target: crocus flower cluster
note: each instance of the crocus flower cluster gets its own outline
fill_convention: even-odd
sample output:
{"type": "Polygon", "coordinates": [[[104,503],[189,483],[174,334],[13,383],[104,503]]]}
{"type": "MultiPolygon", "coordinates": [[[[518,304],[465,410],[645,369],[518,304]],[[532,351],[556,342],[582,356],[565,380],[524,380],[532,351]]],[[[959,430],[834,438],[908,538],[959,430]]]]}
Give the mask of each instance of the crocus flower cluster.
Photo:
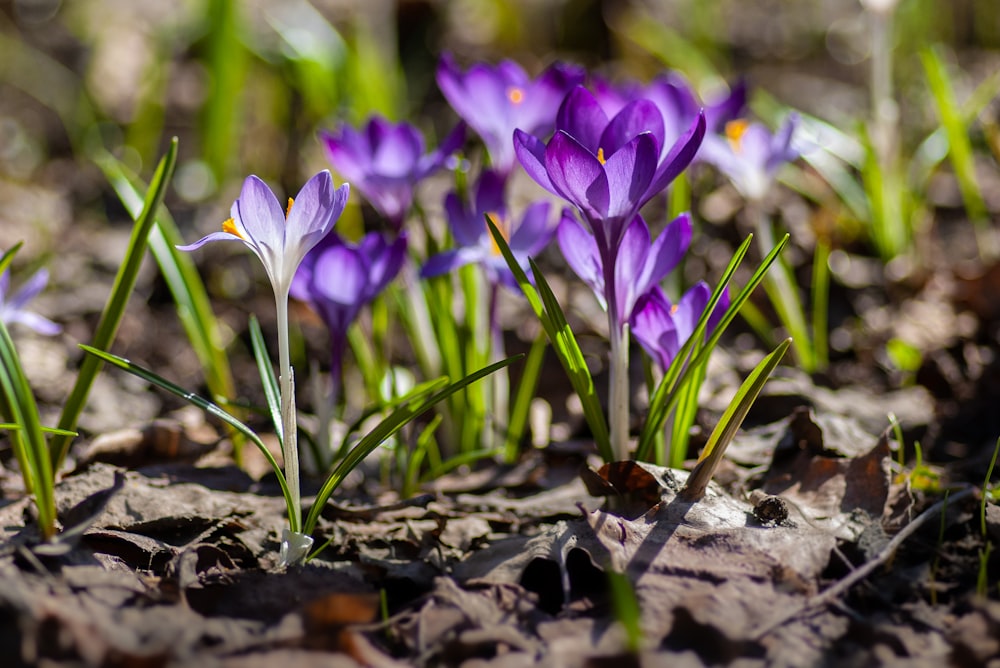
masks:
{"type": "Polygon", "coordinates": [[[5,325],[22,324],[40,334],[47,335],[57,335],[61,330],[60,326],[48,319],[34,312],[27,309],[28,304],[44,289],[48,281],[48,270],[40,269],[25,283],[17,290],[10,294],[10,270],[4,270],[0,275],[0,319],[5,325]]]}

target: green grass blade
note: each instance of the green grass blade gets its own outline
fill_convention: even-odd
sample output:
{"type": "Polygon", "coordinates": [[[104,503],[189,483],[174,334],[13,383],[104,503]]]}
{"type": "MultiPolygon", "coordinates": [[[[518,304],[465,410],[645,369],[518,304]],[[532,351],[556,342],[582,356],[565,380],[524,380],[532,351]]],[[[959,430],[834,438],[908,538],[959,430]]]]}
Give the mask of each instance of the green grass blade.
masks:
{"type": "Polygon", "coordinates": [[[251,315],[249,322],[249,328],[254,355],[261,380],[270,416],[280,443],[284,443],[283,426],[281,413],[280,390],[259,322],[256,316],[251,315]]]}
{"type": "Polygon", "coordinates": [[[346,476],[378,446],[408,423],[428,410],[440,401],[445,399],[469,385],[520,359],[524,355],[517,355],[490,365],[471,374],[464,378],[449,385],[429,396],[421,397],[401,405],[355,445],[344,459],[343,458],[321,487],[303,525],[303,533],[310,534],[316,526],[322,508],[346,476]]]}
{"type": "Polygon", "coordinates": [[[584,415],[594,437],[597,448],[604,461],[614,461],[607,423],[597,395],[594,383],[581,351],[560,307],[539,269],[531,263],[537,287],[531,282],[513,255],[506,241],[492,219],[487,214],[486,222],[497,245],[531,307],[540,321],[583,407],[584,415]]]}
{"type": "Polygon", "coordinates": [[[17,242],[14,246],[5,251],[0,258],[0,274],[1,274],[8,269],[14,257],[23,244],[23,242],[17,242]]]}
{"type": "Polygon", "coordinates": [[[830,282],[831,273],[829,265],[830,245],[826,239],[818,239],[815,247],[813,260],[811,302],[812,308],[812,320],[811,324],[813,356],[816,370],[825,371],[829,365],[828,321],[830,282]]]}
{"type": "Polygon", "coordinates": [[[511,408],[508,429],[505,446],[505,459],[509,464],[517,460],[520,450],[520,444],[524,436],[528,424],[531,402],[535,395],[542,367],[547,341],[546,335],[542,332],[537,336],[530,349],[524,365],[523,371],[515,398],[511,408]]]}
{"type": "MultiPolygon", "coordinates": [[[[114,339],[136,280],[147,246],[147,240],[176,164],[177,152],[177,141],[174,137],[166,154],[161,160],[155,172],[145,199],[143,209],[134,226],[127,251],[116,277],[112,291],[96,329],[92,343],[93,347],[102,350],[110,347],[114,339]]],[[[81,364],[74,387],[66,400],[57,427],[67,431],[73,431],[85,404],[92,385],[102,366],[100,357],[85,357],[81,364]]],[[[50,445],[53,453],[53,468],[58,471],[68,452],[71,439],[57,436],[50,445]]]]}
{"type": "Polygon", "coordinates": [[[679,397],[678,389],[684,385],[700,365],[707,363],[707,359],[729,325],[736,316],[753,291],[760,283],[788,241],[790,235],[786,234],[782,239],[768,254],[743,288],[731,301],[730,306],[717,324],[711,336],[679,374],[673,373],[674,366],[689,355],[695,341],[700,341],[707,325],[708,316],[713,312],[722,290],[729,281],[749,245],[752,235],[741,245],[722,278],[692,335],[681,349],[653,396],[646,422],[641,433],[636,455],[636,459],[648,459],[653,447],[655,435],[662,427],[679,397]]]}
{"type": "MultiPolygon", "coordinates": [[[[294,522],[295,514],[290,502],[290,495],[285,478],[277,462],[267,447],[252,429],[213,402],[185,389],[180,386],[129,360],[81,343],[81,348],[90,355],[124,370],[194,405],[243,434],[257,447],[273,469],[286,502],[290,522],[294,522]]],[[[298,531],[298,527],[292,526],[291,531],[298,531]]]]}
{"type": "Polygon", "coordinates": [[[708,484],[721,461],[728,446],[735,436],[745,417],[771,374],[791,344],[791,339],[785,339],[755,367],[741,386],[720,419],[709,438],[705,448],[680,495],[687,500],[698,500],[703,496],[708,484]]]}
{"type": "Polygon", "coordinates": [[[958,105],[944,64],[938,50],[934,48],[926,48],[920,51],[920,56],[932,95],[934,99],[942,125],[946,133],[949,147],[949,155],[968,215],[978,229],[988,225],[989,219],[986,206],[979,186],[976,182],[973,152],[963,114],[958,105]]]}
{"type": "Polygon", "coordinates": [[[0,319],[0,387],[3,393],[4,411],[19,428],[10,434],[18,461],[21,465],[26,489],[34,494],[38,515],[39,530],[46,539],[55,535],[56,512],[54,490],[54,470],[40,421],[37,405],[8,331],[0,319]]]}
{"type": "Polygon", "coordinates": [[[206,104],[202,107],[201,132],[204,158],[212,169],[217,181],[221,183],[227,174],[227,168],[236,154],[233,148],[240,131],[242,121],[241,117],[244,106],[241,102],[244,92],[248,62],[248,52],[241,40],[240,11],[244,4],[230,0],[209,0],[205,4],[206,12],[206,55],[205,60],[210,82],[206,104]]]}

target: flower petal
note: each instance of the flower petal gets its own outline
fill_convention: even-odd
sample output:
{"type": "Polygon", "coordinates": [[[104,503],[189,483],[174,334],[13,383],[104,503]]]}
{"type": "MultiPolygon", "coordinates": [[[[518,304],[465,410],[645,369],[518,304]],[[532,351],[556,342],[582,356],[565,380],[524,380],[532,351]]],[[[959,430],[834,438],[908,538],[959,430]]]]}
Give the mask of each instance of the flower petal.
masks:
{"type": "Polygon", "coordinates": [[[514,150],[519,162],[530,177],[541,186],[553,194],[560,195],[553,185],[546,170],[545,159],[546,145],[536,137],[517,128],[513,135],[514,150]]]}
{"type": "Polygon", "coordinates": [[[610,201],[605,211],[607,216],[629,219],[637,212],[657,168],[658,147],[655,138],[649,133],[644,133],[635,137],[617,151],[609,156],[604,165],[610,197],[610,201]]]}
{"type": "Polygon", "coordinates": [[[574,138],[560,130],[556,132],[545,151],[545,168],[557,193],[569,200],[579,208],[590,220],[601,220],[607,216],[611,197],[608,180],[604,167],[597,158],[574,138]]]}
{"type": "Polygon", "coordinates": [[[549,214],[551,207],[549,202],[536,202],[528,207],[523,214],[520,224],[513,233],[509,241],[509,245],[514,252],[522,252],[530,256],[536,255],[544,249],[555,233],[555,227],[549,223],[549,214]]]}
{"type": "Polygon", "coordinates": [[[611,155],[638,135],[645,133],[651,133],[656,142],[657,150],[657,157],[659,157],[659,149],[664,139],[664,123],[662,114],[655,104],[649,100],[641,99],[629,103],[611,120],[603,131],[600,138],[600,146],[606,155],[611,155]]]}
{"type": "Polygon", "coordinates": [[[604,287],[603,266],[595,239],[576,219],[569,210],[564,210],[556,232],[559,246],[566,261],[573,270],[595,293],[602,304],[606,304],[604,287]]]}
{"type": "Polygon", "coordinates": [[[649,187],[640,205],[643,204],[665,188],[670,183],[691,163],[703,141],[706,127],[704,113],[701,112],[687,132],[678,139],[665,158],[661,161],[655,177],[649,187]]]}
{"type": "Polygon", "coordinates": [[[592,93],[582,86],[577,86],[568,93],[559,108],[556,119],[556,131],[562,130],[571,136],[592,154],[596,155],[600,146],[601,135],[608,123],[608,118],[597,100],[592,93]]]}

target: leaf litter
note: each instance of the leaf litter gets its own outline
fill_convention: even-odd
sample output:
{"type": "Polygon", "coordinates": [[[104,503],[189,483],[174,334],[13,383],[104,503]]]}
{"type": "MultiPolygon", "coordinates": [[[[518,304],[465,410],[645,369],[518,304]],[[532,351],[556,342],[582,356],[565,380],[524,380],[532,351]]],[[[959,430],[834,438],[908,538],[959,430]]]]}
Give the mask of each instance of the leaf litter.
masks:
{"type": "MultiPolygon", "coordinates": [[[[733,473],[724,487],[713,482],[698,503],[678,497],[688,473],[636,462],[617,462],[591,470],[583,457],[532,455],[532,466],[510,467],[464,485],[457,478],[412,499],[330,504],[324,510],[319,531],[330,543],[307,566],[275,573],[275,554],[284,505],[267,479],[255,480],[236,468],[156,462],[132,471],[97,462],[61,482],[57,495],[65,546],[38,545],[26,498],[1,506],[0,599],[0,650],[21,658],[21,664],[112,666],[262,665],[269,658],[301,665],[589,666],[612,660],[641,665],[845,665],[905,658],[939,662],[959,658],[980,662],[990,658],[1000,617],[994,604],[957,598],[949,611],[925,603],[930,587],[941,596],[957,590],[977,544],[938,555],[936,534],[979,522],[967,490],[929,520],[913,511],[921,499],[891,473],[889,438],[869,434],[854,420],[801,408],[777,423],[750,430],[732,445],[733,473]],[[613,614],[607,574],[625,573],[641,608],[642,652],[628,655],[625,629],[613,614]],[[907,551],[889,542],[908,526],[907,551]],[[926,591],[901,595],[901,578],[926,591]],[[907,599],[893,608],[883,590],[907,599]]],[[[1000,532],[996,506],[987,503],[987,528],[992,537],[1000,532]]]]}

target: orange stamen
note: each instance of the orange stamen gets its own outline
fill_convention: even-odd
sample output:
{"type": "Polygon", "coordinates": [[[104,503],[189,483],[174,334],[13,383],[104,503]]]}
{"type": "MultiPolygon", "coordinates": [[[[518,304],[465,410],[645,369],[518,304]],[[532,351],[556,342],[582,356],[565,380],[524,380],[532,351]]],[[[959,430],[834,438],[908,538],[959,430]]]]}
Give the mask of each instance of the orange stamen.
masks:
{"type": "Polygon", "coordinates": [[[293,198],[289,197],[287,206],[285,214],[286,218],[287,220],[287,218],[290,213],[293,203],[293,198]]]}
{"type": "Polygon", "coordinates": [[[749,125],[748,121],[744,119],[737,119],[727,123],[725,127],[725,134],[733,151],[739,153],[742,149],[742,139],[749,125]]]}
{"type": "Polygon", "coordinates": [[[672,304],[670,308],[670,314],[672,315],[676,314],[679,309],[679,304],[672,304]]]}
{"type": "Polygon", "coordinates": [[[516,87],[513,87],[507,90],[507,96],[511,103],[515,105],[519,105],[524,101],[525,97],[524,91],[520,88],[516,87]]]}
{"type": "Polygon", "coordinates": [[[222,231],[233,235],[238,237],[243,238],[243,237],[235,223],[233,218],[229,218],[223,222],[222,227],[222,231]]]}
{"type": "Polygon", "coordinates": [[[606,160],[604,154],[603,148],[599,146],[597,154],[597,158],[602,165],[606,164],[606,160]]]}

